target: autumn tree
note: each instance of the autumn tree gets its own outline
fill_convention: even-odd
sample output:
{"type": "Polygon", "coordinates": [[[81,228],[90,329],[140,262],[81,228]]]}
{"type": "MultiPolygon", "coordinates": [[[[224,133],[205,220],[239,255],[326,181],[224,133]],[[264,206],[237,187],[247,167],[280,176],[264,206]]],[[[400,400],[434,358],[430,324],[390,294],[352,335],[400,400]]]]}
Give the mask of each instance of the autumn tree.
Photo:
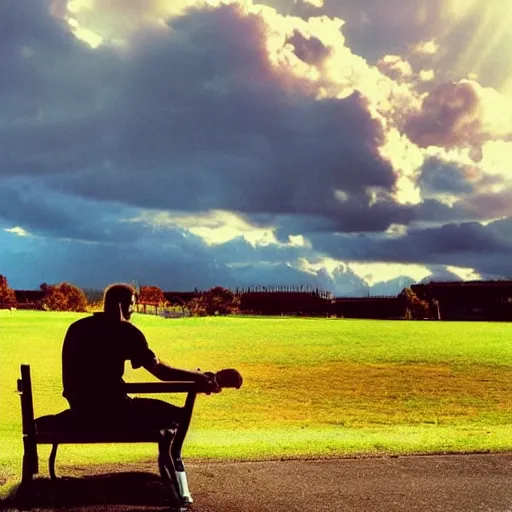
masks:
{"type": "Polygon", "coordinates": [[[407,319],[418,319],[429,318],[430,310],[428,302],[419,298],[413,290],[409,287],[403,289],[399,296],[401,298],[404,300],[406,308],[405,317],[407,319]]]}
{"type": "Polygon", "coordinates": [[[138,298],[138,302],[141,304],[148,304],[158,306],[164,306],[167,302],[162,290],[156,286],[141,286],[139,291],[138,298]]]}
{"type": "Polygon", "coordinates": [[[40,286],[41,290],[45,293],[41,303],[43,309],[49,311],[63,311],[86,312],[88,305],[88,301],[82,289],[68,282],[63,282],[56,285],[49,285],[44,283],[40,286]]]}
{"type": "Polygon", "coordinates": [[[227,315],[239,313],[240,299],[231,290],[218,286],[204,292],[200,293],[197,297],[191,300],[188,305],[192,314],[198,316],[221,315],[227,315]]]}
{"type": "Polygon", "coordinates": [[[16,306],[17,302],[14,290],[9,287],[8,282],[6,277],[0,274],[0,306],[8,307],[12,307],[16,306]]]}

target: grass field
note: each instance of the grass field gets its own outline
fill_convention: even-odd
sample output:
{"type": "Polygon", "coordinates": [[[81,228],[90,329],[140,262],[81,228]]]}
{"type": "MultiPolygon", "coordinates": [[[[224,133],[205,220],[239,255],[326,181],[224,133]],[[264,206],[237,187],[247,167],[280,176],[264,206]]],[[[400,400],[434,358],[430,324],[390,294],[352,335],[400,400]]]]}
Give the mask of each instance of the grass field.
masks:
{"type": "MultiPolygon", "coordinates": [[[[226,390],[219,395],[199,397],[184,451],[184,458],[214,458],[247,459],[338,456],[358,454],[393,454],[462,451],[512,451],[512,323],[459,323],[270,318],[201,318],[171,319],[136,315],[132,321],[144,331],[153,350],[165,361],[182,368],[210,370],[236,366],[246,379],[241,390],[226,390]]],[[[70,323],[81,316],[76,313],[0,312],[0,350],[2,365],[0,376],[0,484],[18,477],[20,471],[22,450],[20,407],[16,384],[21,363],[31,364],[36,416],[59,412],[68,406],[61,396],[60,354],[63,337],[70,323]]],[[[113,445],[61,446],[56,465],[155,459],[156,446],[142,445],[113,445]]],[[[144,369],[133,371],[127,362],[125,381],[154,380],[144,369]]],[[[49,447],[39,447],[42,473],[46,474],[46,463],[49,447]]]]}

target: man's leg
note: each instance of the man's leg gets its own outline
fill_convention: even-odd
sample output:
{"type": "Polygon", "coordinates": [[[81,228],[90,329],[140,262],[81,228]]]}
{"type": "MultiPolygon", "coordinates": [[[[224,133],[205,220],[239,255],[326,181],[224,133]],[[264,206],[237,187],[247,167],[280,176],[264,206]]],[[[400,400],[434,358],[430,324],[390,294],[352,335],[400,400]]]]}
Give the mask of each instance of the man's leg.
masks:
{"type": "Polygon", "coordinates": [[[159,444],[159,456],[158,460],[160,473],[163,479],[170,484],[170,489],[174,497],[181,503],[193,503],[189,491],[184,468],[176,468],[174,462],[171,449],[175,434],[169,431],[178,426],[182,416],[182,408],[157,399],[139,398],[132,398],[128,401],[126,409],[127,413],[123,415],[125,423],[129,428],[153,429],[161,431],[161,438],[159,444]],[[177,469],[182,469],[181,473],[177,469]]]}
{"type": "Polygon", "coordinates": [[[180,422],[181,418],[181,408],[172,404],[161,400],[146,398],[130,398],[127,402],[123,416],[123,420],[128,428],[159,429],[171,428],[180,422]]]}

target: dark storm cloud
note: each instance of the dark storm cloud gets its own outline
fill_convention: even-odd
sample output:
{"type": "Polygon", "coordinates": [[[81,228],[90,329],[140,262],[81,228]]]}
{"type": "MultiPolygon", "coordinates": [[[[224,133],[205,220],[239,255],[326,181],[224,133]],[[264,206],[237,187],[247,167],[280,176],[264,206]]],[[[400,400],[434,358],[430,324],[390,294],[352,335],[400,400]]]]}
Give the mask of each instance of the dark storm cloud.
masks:
{"type": "Polygon", "coordinates": [[[477,184],[468,180],[468,173],[470,170],[464,164],[451,163],[435,157],[427,158],[421,169],[421,174],[418,180],[418,185],[425,191],[429,193],[435,193],[439,192],[457,194],[468,194],[474,192],[477,184]]]}
{"type": "Polygon", "coordinates": [[[93,51],[75,38],[66,22],[51,15],[48,1],[40,0],[5,1],[0,8],[0,70],[2,78],[0,85],[0,175],[40,174],[72,171],[98,161],[102,151],[101,133],[97,128],[106,121],[102,107],[108,97],[112,66],[108,50],[93,51]],[[103,84],[99,88],[99,78],[103,84]]]}
{"type": "Polygon", "coordinates": [[[326,47],[322,41],[315,37],[306,38],[300,31],[295,30],[292,36],[286,41],[293,45],[295,55],[304,62],[316,65],[320,64],[331,54],[330,50],[326,47]]]}
{"type": "MultiPolygon", "coordinates": [[[[132,244],[94,244],[67,240],[32,237],[20,237],[0,230],[0,246],[7,248],[0,253],[0,272],[8,276],[9,282],[14,288],[31,289],[38,287],[42,282],[55,283],[66,280],[83,287],[102,288],[112,282],[135,282],[140,285],[155,284],[166,290],[182,290],[205,289],[218,285],[232,288],[255,285],[293,285],[300,284],[319,287],[335,292],[361,295],[367,289],[363,281],[350,271],[338,272],[332,279],[323,269],[315,273],[305,272],[281,261],[261,261],[269,255],[263,249],[259,259],[246,259],[243,265],[233,266],[228,254],[221,249],[213,251],[199,238],[179,230],[166,230],[159,241],[157,236],[149,236],[132,244]]],[[[231,249],[240,242],[230,243],[231,249]]]]}
{"type": "Polygon", "coordinates": [[[512,276],[512,269],[510,262],[512,255],[512,217],[500,221],[496,221],[485,226],[477,222],[457,223],[447,224],[440,227],[411,229],[404,235],[397,237],[389,237],[370,235],[355,235],[341,234],[336,236],[316,234],[309,237],[315,249],[335,259],[365,261],[381,261],[415,263],[426,265],[442,265],[474,268],[481,273],[505,276],[512,276]]]}
{"type": "Polygon", "coordinates": [[[250,221],[257,225],[260,219],[264,218],[264,225],[270,222],[276,226],[276,237],[283,242],[287,242],[289,236],[313,233],[331,233],[380,232],[384,231],[392,224],[402,224],[406,225],[416,218],[417,214],[414,208],[409,205],[400,205],[391,200],[382,199],[373,205],[370,195],[363,195],[344,201],[332,201],[330,205],[312,206],[303,209],[305,213],[294,215],[281,214],[263,217],[256,215],[248,217],[250,221]]]}
{"type": "Polygon", "coordinates": [[[482,145],[487,140],[491,138],[491,134],[486,131],[482,123],[480,107],[481,101],[475,85],[470,82],[444,83],[438,85],[424,98],[420,112],[412,114],[404,126],[404,131],[412,141],[421,147],[438,146],[449,150],[458,147],[468,147],[473,149],[475,162],[481,160],[482,145]]]}
{"type": "MultiPolygon", "coordinates": [[[[463,195],[450,206],[437,199],[431,198],[425,200],[420,204],[414,207],[413,220],[417,222],[435,222],[440,223],[454,221],[462,222],[471,220],[476,221],[486,221],[493,219],[512,216],[512,189],[508,187],[499,192],[476,191],[470,194],[463,195]]],[[[490,180],[491,184],[495,179],[490,180]]],[[[499,183],[499,179],[495,180],[499,183]]]]}
{"type": "MultiPolygon", "coordinates": [[[[24,68],[16,80],[32,83],[30,98],[13,88],[10,94],[26,112],[14,109],[0,129],[5,149],[0,158],[0,174],[43,175],[45,185],[79,196],[149,208],[167,208],[191,211],[219,208],[250,213],[305,213],[333,218],[340,229],[384,229],[401,217],[400,209],[390,198],[378,209],[369,209],[368,186],[392,191],[396,178],[390,164],[383,160],[376,149],[383,139],[382,125],[370,115],[365,99],[357,93],[345,99],[316,100],[306,95],[307,87],[298,78],[284,77],[270,65],[266,48],[266,27],[261,17],[244,15],[236,5],[193,11],[170,22],[170,30],[145,28],[133,35],[129,48],[122,51],[106,46],[92,51],[72,38],[63,25],[47,15],[39,21],[46,29],[24,38],[18,34],[7,41],[10,54],[6,74],[24,68]],[[334,195],[336,190],[344,191],[348,199],[341,207],[334,195]],[[293,94],[286,88],[293,81],[293,94]],[[359,214],[351,216],[353,206],[359,214]]],[[[326,52],[319,39],[306,39],[296,32],[293,38],[302,59],[318,61],[326,52]]],[[[32,23],[30,11],[25,17],[32,23]]]]}
{"type": "MultiPolygon", "coordinates": [[[[297,269],[297,261],[320,253],[347,260],[400,262],[469,266],[486,273],[505,273],[511,254],[508,224],[483,226],[459,221],[511,216],[512,192],[490,194],[479,188],[491,183],[461,167],[428,159],[419,180],[427,199],[420,205],[399,205],[392,197],[397,178],[390,164],[377,151],[385,139],[383,126],[359,92],[342,99],[314,99],[310,82],[271,65],[266,48],[268,27],[262,17],[244,14],[236,5],[190,10],[161,27],[147,25],[131,34],[126,48],[104,45],[94,50],[76,39],[65,22],[50,14],[48,0],[21,0],[2,3],[0,16],[0,229],[20,228],[49,238],[20,237],[0,231],[0,263],[22,280],[30,269],[31,279],[52,281],[70,280],[84,286],[102,286],[116,280],[136,280],[170,289],[257,284],[308,284],[354,290],[365,288],[359,277],[340,270],[332,279],[323,270],[309,275],[297,269]],[[300,233],[311,240],[313,247],[270,246],[254,248],[242,238],[214,247],[183,229],[156,228],[139,222],[126,222],[140,213],[140,209],[199,212],[215,209],[234,211],[256,225],[276,226],[279,241],[300,233]],[[401,238],[391,238],[383,233],[391,224],[453,223],[442,228],[411,230],[401,238]],[[451,207],[435,199],[437,191],[460,196],[451,207]]],[[[353,50],[367,57],[402,53],[405,48],[436,33],[441,3],[418,0],[405,5],[401,0],[348,2],[327,1],[323,10],[348,20],[343,29],[353,50]],[[424,18],[416,16],[422,6],[424,18]]],[[[433,90],[406,130],[418,144],[451,147],[482,144],[482,128],[474,114],[479,104],[466,86],[457,85],[433,90]]],[[[301,61],[319,67],[332,50],[324,42],[297,29],[287,40],[301,61]]],[[[290,11],[313,9],[290,2],[290,11]]]]}
{"type": "Polygon", "coordinates": [[[127,219],[136,215],[136,211],[117,204],[104,204],[80,198],[57,193],[42,186],[39,180],[23,178],[6,180],[0,186],[0,225],[9,228],[16,226],[23,227],[27,232],[50,237],[63,238],[94,242],[116,243],[123,242],[134,242],[143,236],[148,230],[137,224],[126,222],[122,219],[127,219]]]}
{"type": "Polygon", "coordinates": [[[179,233],[174,234],[171,245],[168,239],[160,244],[154,239],[152,243],[120,244],[93,244],[55,239],[48,243],[48,239],[41,238],[19,237],[0,232],[0,243],[3,239],[8,244],[9,250],[2,251],[0,258],[0,267],[10,271],[5,272],[14,287],[35,288],[43,281],[53,283],[65,280],[73,282],[80,286],[101,288],[112,282],[121,281],[131,282],[135,281],[139,284],[155,284],[167,289],[175,289],[188,290],[196,287],[206,287],[231,281],[229,267],[212,261],[204,247],[199,252],[195,243],[187,243],[179,233]],[[19,239],[16,244],[12,244],[12,238],[19,239]],[[23,249],[30,242],[30,250],[23,249]],[[27,268],[33,269],[27,273],[27,268]]]}

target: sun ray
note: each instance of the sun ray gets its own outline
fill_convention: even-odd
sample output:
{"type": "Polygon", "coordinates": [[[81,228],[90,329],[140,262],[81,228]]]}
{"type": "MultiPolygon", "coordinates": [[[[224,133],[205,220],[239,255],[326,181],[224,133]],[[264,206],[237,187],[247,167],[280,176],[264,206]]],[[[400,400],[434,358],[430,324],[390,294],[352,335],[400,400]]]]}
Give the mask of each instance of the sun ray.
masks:
{"type": "Polygon", "coordinates": [[[509,8],[508,0],[452,0],[445,5],[444,18],[443,24],[445,28],[438,37],[438,41],[444,41],[447,52],[453,51],[450,43],[458,32],[472,30],[472,36],[463,49],[452,64],[452,76],[455,80],[471,76],[478,76],[486,84],[498,89],[512,92],[512,59],[508,51],[512,38],[512,32],[510,28],[512,21],[512,12],[509,8]],[[499,59],[495,54],[499,53],[499,59]]]}

